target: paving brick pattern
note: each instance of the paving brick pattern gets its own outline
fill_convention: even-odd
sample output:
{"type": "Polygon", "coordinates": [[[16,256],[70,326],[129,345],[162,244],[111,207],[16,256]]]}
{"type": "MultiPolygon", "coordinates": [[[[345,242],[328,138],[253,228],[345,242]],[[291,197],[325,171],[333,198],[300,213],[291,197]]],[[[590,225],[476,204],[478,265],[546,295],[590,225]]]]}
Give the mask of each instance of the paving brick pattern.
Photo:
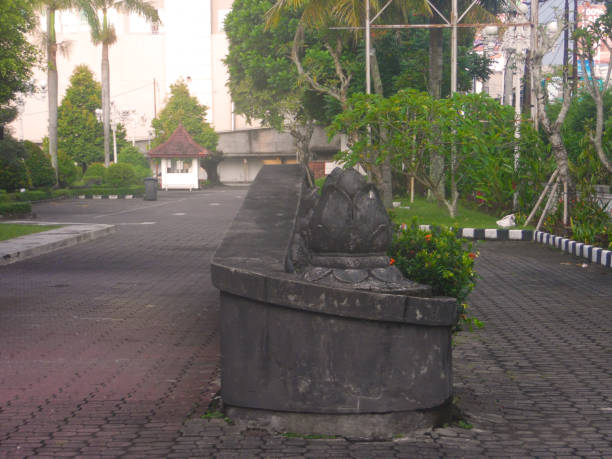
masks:
{"type": "Polygon", "coordinates": [[[117,224],[115,235],[0,268],[0,457],[365,457],[612,457],[612,271],[600,266],[581,267],[583,260],[530,242],[481,242],[477,267],[482,279],[469,299],[472,311],[486,323],[485,329],[459,335],[454,353],[456,399],[472,429],[453,426],[410,434],[388,442],[351,442],[344,439],[305,439],[273,434],[253,428],[200,418],[218,387],[219,347],[217,321],[218,295],[209,282],[209,261],[237,209],[246,190],[227,188],[194,193],[159,193],[159,201],[60,201],[34,206],[41,220],[117,224]]]}

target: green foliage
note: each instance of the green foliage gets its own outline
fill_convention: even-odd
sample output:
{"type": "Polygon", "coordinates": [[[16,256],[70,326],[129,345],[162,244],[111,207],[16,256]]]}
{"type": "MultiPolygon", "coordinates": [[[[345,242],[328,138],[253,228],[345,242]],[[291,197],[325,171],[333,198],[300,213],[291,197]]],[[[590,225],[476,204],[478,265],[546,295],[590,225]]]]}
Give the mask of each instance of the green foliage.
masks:
{"type": "Polygon", "coordinates": [[[456,298],[459,303],[463,302],[475,285],[476,275],[474,268],[474,260],[477,255],[472,249],[472,244],[465,239],[457,238],[454,232],[444,226],[434,227],[429,231],[421,230],[415,219],[411,223],[402,225],[401,230],[395,233],[392,243],[388,252],[389,256],[395,260],[395,264],[405,277],[418,282],[430,285],[434,295],[450,296],[456,298]]]}
{"type": "Polygon", "coordinates": [[[103,124],[97,121],[95,110],[101,106],[101,90],[100,83],[96,82],[90,69],[84,65],[76,66],[70,79],[70,84],[58,110],[58,149],[80,165],[84,171],[89,163],[103,160],[104,151],[103,142],[103,124]]]}
{"type": "MultiPolygon", "coordinates": [[[[452,98],[435,100],[424,91],[402,90],[387,98],[372,95],[356,94],[350,98],[348,109],[336,117],[328,131],[329,136],[345,132],[353,141],[350,150],[340,153],[338,158],[349,166],[359,163],[365,166],[372,161],[380,162],[388,156],[395,172],[413,177],[428,189],[433,190],[438,186],[432,179],[429,168],[433,154],[441,155],[445,160],[446,176],[454,181],[458,193],[476,200],[477,204],[497,214],[502,214],[512,209],[512,196],[517,186],[530,187],[528,196],[531,201],[535,195],[533,189],[541,189],[543,179],[551,166],[546,160],[546,150],[529,124],[522,122],[518,150],[526,153],[519,161],[519,168],[514,168],[516,145],[514,115],[513,110],[482,94],[455,94],[452,98]],[[537,161],[544,161],[543,165],[537,165],[537,161]]],[[[524,199],[524,206],[530,204],[524,199]]]]}
{"type": "Polygon", "coordinates": [[[225,29],[229,42],[229,51],[225,60],[229,73],[228,85],[234,102],[235,113],[244,114],[248,121],[261,119],[264,124],[280,129],[289,103],[300,99],[303,89],[298,86],[297,70],[290,58],[291,48],[299,16],[296,12],[288,12],[279,18],[279,24],[271,28],[265,27],[265,14],[274,4],[267,0],[237,0],[233,3],[231,12],[226,16],[225,29]]]}
{"type": "Polygon", "coordinates": [[[42,190],[33,190],[31,191],[19,192],[14,194],[14,199],[17,201],[41,201],[50,198],[50,192],[42,190]]]}
{"type": "Polygon", "coordinates": [[[128,163],[133,165],[142,167],[149,168],[149,163],[145,156],[135,147],[131,145],[128,145],[122,148],[118,154],[118,163],[128,163]]]}
{"type": "Polygon", "coordinates": [[[96,162],[89,165],[83,176],[86,177],[92,177],[90,176],[100,177],[104,178],[106,174],[107,170],[103,163],[96,162]]]}
{"type": "Polygon", "coordinates": [[[62,227],[58,225],[37,225],[15,224],[8,224],[4,223],[0,225],[0,241],[35,233],[47,231],[54,229],[62,227]]]}
{"type": "Polygon", "coordinates": [[[118,162],[132,165],[135,173],[139,181],[152,175],[152,173],[149,162],[141,152],[136,147],[129,145],[122,149],[118,155],[118,162]]]}
{"type": "Polygon", "coordinates": [[[14,216],[27,214],[31,213],[32,209],[30,202],[0,202],[0,215],[9,216],[14,216]]]}
{"type": "Polygon", "coordinates": [[[138,178],[134,169],[132,165],[127,163],[117,163],[115,164],[111,164],[108,169],[106,175],[106,183],[111,186],[120,186],[138,184],[138,178]]]}
{"type": "Polygon", "coordinates": [[[572,239],[577,241],[598,246],[605,248],[612,248],[612,221],[606,208],[591,194],[578,199],[573,207],[572,217],[570,219],[572,231],[572,239]]]}
{"type": "Polygon", "coordinates": [[[49,156],[40,148],[35,144],[26,140],[23,144],[25,149],[25,164],[31,179],[31,183],[34,188],[45,187],[49,187],[55,185],[55,176],[49,156]]]}
{"type": "MultiPolygon", "coordinates": [[[[33,66],[36,62],[37,56],[36,48],[28,41],[28,35],[34,30],[36,19],[32,9],[32,2],[25,0],[1,0],[0,5],[0,110],[4,109],[10,102],[14,100],[17,94],[31,90],[30,80],[33,66]]],[[[0,122],[0,130],[1,132],[4,122],[0,122]]],[[[3,137],[0,131],[0,139],[3,137]]]]}
{"type": "Polygon", "coordinates": [[[75,163],[73,159],[69,157],[62,151],[58,151],[58,166],[59,184],[64,187],[72,185],[73,183],[81,178],[81,169],[75,163]]]}
{"type": "Polygon", "coordinates": [[[0,141],[0,188],[9,191],[17,190],[21,188],[29,188],[31,184],[30,178],[24,160],[26,153],[23,144],[11,138],[6,137],[0,141]]]}
{"type": "Polygon", "coordinates": [[[193,96],[190,95],[188,87],[184,81],[181,80],[170,86],[171,96],[163,110],[158,115],[158,117],[152,120],[152,125],[155,131],[155,138],[152,146],[154,147],[166,141],[181,123],[196,143],[212,151],[216,148],[218,140],[218,136],[210,125],[205,121],[206,117],[207,107],[199,104],[198,100],[193,96]]]}

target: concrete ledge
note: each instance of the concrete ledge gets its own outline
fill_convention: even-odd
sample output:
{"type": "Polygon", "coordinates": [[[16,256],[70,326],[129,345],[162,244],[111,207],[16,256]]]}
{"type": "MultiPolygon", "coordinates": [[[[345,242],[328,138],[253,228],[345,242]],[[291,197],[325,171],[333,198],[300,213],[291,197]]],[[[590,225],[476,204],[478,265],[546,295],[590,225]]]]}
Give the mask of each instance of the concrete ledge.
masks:
{"type": "Polygon", "coordinates": [[[114,225],[99,224],[85,224],[53,222],[11,221],[6,221],[2,223],[7,223],[43,225],[62,225],[62,228],[60,228],[48,231],[19,237],[5,241],[0,241],[0,265],[6,265],[47,253],[84,242],[96,239],[103,236],[114,233],[116,230],[114,225]]]}
{"type": "Polygon", "coordinates": [[[537,231],[534,236],[534,240],[535,242],[551,246],[562,250],[570,254],[587,259],[591,262],[608,268],[612,268],[612,250],[608,250],[590,245],[574,241],[570,239],[557,236],[545,232],[537,231]]]}

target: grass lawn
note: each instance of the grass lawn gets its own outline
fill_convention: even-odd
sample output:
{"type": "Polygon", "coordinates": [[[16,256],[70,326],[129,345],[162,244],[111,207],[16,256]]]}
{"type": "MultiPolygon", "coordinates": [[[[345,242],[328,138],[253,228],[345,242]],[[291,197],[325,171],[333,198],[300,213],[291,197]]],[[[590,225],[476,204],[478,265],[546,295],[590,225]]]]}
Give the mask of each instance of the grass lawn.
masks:
{"type": "MultiPolygon", "coordinates": [[[[410,208],[398,208],[394,209],[394,221],[397,223],[408,223],[416,216],[418,224],[425,225],[443,225],[456,228],[498,228],[496,221],[500,219],[475,210],[466,208],[459,204],[458,205],[457,215],[454,219],[449,216],[448,210],[444,207],[440,207],[437,202],[428,200],[424,198],[415,196],[415,201],[411,204],[409,198],[395,199],[400,201],[402,205],[410,208]]],[[[523,228],[518,226],[513,229],[531,229],[532,227],[523,228]]]]}
{"type": "Polygon", "coordinates": [[[0,223],[0,241],[11,239],[17,237],[35,233],[42,232],[62,227],[60,225],[56,225],[48,226],[38,225],[16,224],[0,223]]]}

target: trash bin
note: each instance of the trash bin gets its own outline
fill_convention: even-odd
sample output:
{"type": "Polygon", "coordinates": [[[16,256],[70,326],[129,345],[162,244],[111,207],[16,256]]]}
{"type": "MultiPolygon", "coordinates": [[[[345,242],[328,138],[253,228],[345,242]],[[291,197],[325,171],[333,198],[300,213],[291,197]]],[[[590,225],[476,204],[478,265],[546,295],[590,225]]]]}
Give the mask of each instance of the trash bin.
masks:
{"type": "Polygon", "coordinates": [[[157,200],[157,179],[153,177],[148,177],[144,179],[145,185],[145,191],[144,200],[154,201],[157,200]]]}

